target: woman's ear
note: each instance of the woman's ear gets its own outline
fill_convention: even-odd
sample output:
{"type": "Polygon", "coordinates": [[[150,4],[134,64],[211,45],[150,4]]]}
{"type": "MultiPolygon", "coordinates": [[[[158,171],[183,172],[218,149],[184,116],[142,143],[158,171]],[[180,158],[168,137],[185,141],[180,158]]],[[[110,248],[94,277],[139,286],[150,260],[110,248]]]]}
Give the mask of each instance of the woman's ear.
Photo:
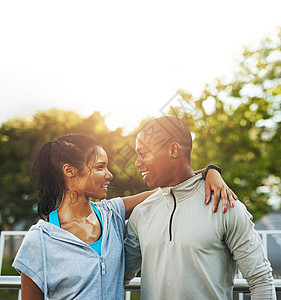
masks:
{"type": "Polygon", "coordinates": [[[173,142],[170,146],[169,151],[169,155],[173,158],[177,158],[179,155],[181,150],[181,146],[176,142],[173,142]]]}
{"type": "Polygon", "coordinates": [[[64,164],[62,168],[63,170],[63,174],[67,177],[71,178],[75,176],[77,172],[77,169],[74,167],[68,164],[64,164]]]}

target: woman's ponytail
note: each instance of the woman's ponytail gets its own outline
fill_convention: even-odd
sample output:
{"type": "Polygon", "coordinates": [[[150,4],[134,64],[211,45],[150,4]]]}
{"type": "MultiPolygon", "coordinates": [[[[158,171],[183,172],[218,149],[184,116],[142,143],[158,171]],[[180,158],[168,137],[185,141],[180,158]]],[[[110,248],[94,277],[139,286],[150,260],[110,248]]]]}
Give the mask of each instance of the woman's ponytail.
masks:
{"type": "Polygon", "coordinates": [[[53,211],[56,205],[58,198],[63,191],[63,183],[56,169],[52,162],[51,155],[53,149],[54,143],[52,142],[46,142],[42,147],[35,157],[33,162],[32,171],[32,178],[39,192],[38,214],[43,220],[47,217],[51,211],[53,211]]]}

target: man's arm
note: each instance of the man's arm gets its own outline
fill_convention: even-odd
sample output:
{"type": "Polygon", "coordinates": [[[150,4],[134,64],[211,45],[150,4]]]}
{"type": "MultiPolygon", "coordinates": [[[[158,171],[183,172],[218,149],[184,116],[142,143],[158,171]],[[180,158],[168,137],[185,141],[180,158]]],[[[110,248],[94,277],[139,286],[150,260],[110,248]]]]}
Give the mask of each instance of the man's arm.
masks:
{"type": "Polygon", "coordinates": [[[134,210],[130,218],[127,223],[126,228],[126,235],[124,243],[125,247],[125,271],[124,284],[128,284],[130,280],[135,277],[136,273],[141,269],[141,264],[142,258],[141,254],[140,245],[137,232],[137,220],[138,218],[135,211],[134,210]]]}
{"type": "Polygon", "coordinates": [[[249,285],[251,293],[251,299],[259,300],[262,299],[268,299],[272,300],[276,299],[276,295],[275,291],[270,263],[266,257],[260,237],[254,228],[254,224],[251,222],[252,217],[243,204],[237,200],[235,209],[229,211],[224,215],[222,217],[226,243],[230,251],[238,265],[238,267],[244,277],[247,281],[249,285]]]}

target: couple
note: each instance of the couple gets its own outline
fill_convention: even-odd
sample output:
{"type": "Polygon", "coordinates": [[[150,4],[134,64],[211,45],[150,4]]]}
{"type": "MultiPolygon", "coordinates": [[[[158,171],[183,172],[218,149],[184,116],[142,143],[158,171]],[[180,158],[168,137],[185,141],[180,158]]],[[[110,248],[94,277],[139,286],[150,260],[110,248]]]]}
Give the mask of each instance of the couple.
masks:
{"type": "Polygon", "coordinates": [[[270,265],[264,254],[260,239],[253,227],[250,215],[238,200],[234,209],[225,210],[227,196],[232,206],[235,195],[226,187],[217,170],[207,169],[202,171],[206,178],[206,192],[205,194],[203,174],[193,172],[190,162],[192,143],[189,131],[181,121],[173,117],[162,117],[149,122],[139,133],[136,141],[137,165],[149,187],[159,189],[131,196],[101,201],[97,203],[90,202],[89,197],[104,199],[112,176],[107,168],[108,162],[106,153],[96,141],[85,136],[75,134],[63,136],[45,144],[38,153],[33,166],[33,173],[36,179],[40,198],[38,209],[41,220],[29,230],[12,266],[21,272],[22,284],[22,299],[104,299],[108,300],[123,299],[123,279],[130,280],[141,267],[142,271],[142,299],[231,299],[231,295],[236,262],[249,284],[253,299],[276,299],[270,265]],[[202,204],[210,201],[210,189],[215,190],[214,211],[216,210],[220,193],[224,201],[218,207],[219,213],[213,214],[211,208],[202,204]],[[126,273],[124,269],[124,245],[123,238],[125,221],[130,215],[125,242],[126,256],[126,273]],[[55,208],[59,201],[59,209],[55,208]]]}

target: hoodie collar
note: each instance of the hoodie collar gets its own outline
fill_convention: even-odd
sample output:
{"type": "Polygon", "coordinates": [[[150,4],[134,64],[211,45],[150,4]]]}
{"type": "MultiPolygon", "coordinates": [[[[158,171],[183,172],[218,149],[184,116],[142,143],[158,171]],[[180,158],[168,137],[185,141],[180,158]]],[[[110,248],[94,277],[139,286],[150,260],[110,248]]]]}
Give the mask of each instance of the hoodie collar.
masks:
{"type": "Polygon", "coordinates": [[[30,231],[35,230],[40,230],[41,227],[42,232],[43,232],[52,238],[59,240],[66,241],[64,242],[69,242],[82,245],[85,245],[85,243],[71,233],[51,223],[47,222],[43,220],[39,220],[37,223],[30,228],[30,231]]]}
{"type": "MultiPolygon", "coordinates": [[[[51,223],[43,220],[39,220],[35,225],[31,226],[30,231],[35,230],[39,230],[50,237],[50,238],[78,245],[84,246],[88,245],[70,232],[67,231],[58,226],[51,223]]],[[[108,233],[107,227],[108,225],[107,224],[108,220],[104,218],[103,221],[103,237],[106,237],[108,233]]]]}
{"type": "Polygon", "coordinates": [[[204,181],[201,180],[203,177],[201,173],[200,173],[173,187],[167,187],[161,188],[162,192],[164,196],[167,201],[173,201],[172,194],[171,196],[171,191],[172,191],[175,197],[177,202],[179,202],[193,195],[198,189],[202,184],[204,181]]]}

